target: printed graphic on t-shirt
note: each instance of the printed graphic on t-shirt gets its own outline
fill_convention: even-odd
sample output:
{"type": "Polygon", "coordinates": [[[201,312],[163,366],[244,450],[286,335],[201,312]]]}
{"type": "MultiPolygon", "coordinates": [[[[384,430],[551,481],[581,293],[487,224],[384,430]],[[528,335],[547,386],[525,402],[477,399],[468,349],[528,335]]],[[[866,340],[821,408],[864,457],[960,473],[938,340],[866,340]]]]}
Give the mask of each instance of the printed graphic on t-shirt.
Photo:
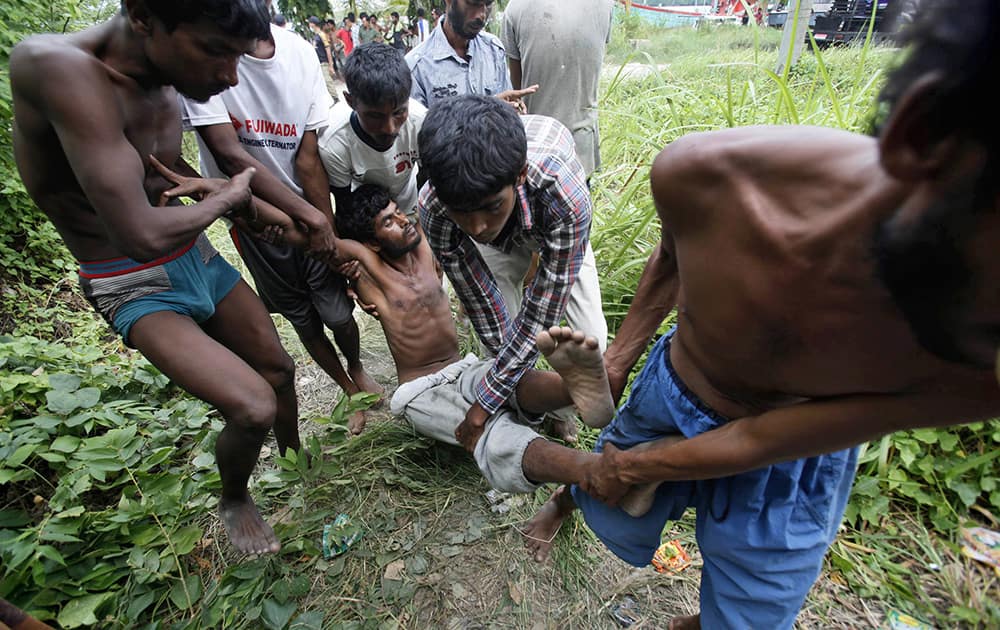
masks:
{"type": "Polygon", "coordinates": [[[231,120],[241,143],[247,146],[295,151],[298,146],[298,132],[297,125],[262,119],[245,119],[241,121],[230,113],[231,120]],[[294,139],[291,141],[282,141],[274,138],[248,137],[252,133],[294,139]]]}

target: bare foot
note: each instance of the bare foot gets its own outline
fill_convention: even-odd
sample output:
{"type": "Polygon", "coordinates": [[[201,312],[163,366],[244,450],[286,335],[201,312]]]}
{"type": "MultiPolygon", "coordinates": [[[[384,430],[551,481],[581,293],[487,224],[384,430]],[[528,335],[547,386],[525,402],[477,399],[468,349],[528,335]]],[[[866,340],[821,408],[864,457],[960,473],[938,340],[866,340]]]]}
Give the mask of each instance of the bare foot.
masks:
{"type": "Polygon", "coordinates": [[[700,630],[700,614],[696,615],[681,617],[676,617],[670,620],[668,628],[671,630],[700,630]]]}
{"type": "Polygon", "coordinates": [[[363,411],[356,411],[350,418],[348,422],[348,428],[351,434],[358,435],[362,433],[365,427],[367,421],[367,417],[363,411]]]}
{"type": "Polygon", "coordinates": [[[361,391],[368,393],[376,394],[381,397],[374,407],[382,404],[382,395],[385,391],[383,387],[368,375],[366,371],[360,366],[348,369],[349,376],[361,391]]]}
{"type": "Polygon", "coordinates": [[[596,339],[566,327],[552,327],[547,331],[541,331],[536,337],[536,344],[556,372],[561,375],[574,403],[578,409],[583,420],[589,426],[597,428],[606,426],[614,415],[615,410],[609,387],[605,364],[596,339]]]}
{"type": "Polygon", "coordinates": [[[578,431],[576,423],[575,414],[565,418],[550,413],[549,417],[551,427],[550,434],[568,444],[576,444],[578,440],[578,431]]]}
{"type": "Polygon", "coordinates": [[[526,538],[525,545],[531,557],[537,562],[542,563],[547,560],[551,552],[553,541],[566,517],[571,513],[574,507],[571,497],[566,486],[560,486],[549,499],[532,518],[519,528],[520,533],[526,538]]]}
{"type": "Polygon", "coordinates": [[[239,551],[249,554],[257,554],[276,553],[281,547],[271,527],[263,520],[248,493],[243,500],[236,500],[220,499],[219,506],[220,517],[232,543],[239,551]]]}
{"type": "MultiPolygon", "coordinates": [[[[646,514],[651,508],[655,499],[656,490],[662,482],[652,482],[644,484],[636,484],[621,500],[618,506],[632,517],[638,518],[646,514]]],[[[642,451],[660,445],[667,444],[687,439],[681,435],[662,438],[635,446],[629,450],[642,451]]]]}

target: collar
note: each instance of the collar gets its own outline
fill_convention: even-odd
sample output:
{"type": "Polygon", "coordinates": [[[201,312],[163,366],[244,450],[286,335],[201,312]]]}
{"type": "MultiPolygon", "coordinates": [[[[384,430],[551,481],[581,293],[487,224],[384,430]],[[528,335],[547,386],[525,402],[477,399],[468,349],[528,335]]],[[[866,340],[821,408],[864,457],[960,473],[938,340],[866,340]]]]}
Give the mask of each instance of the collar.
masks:
{"type": "Polygon", "coordinates": [[[534,223],[530,205],[528,201],[527,190],[527,183],[519,185],[516,190],[517,196],[517,200],[520,205],[519,214],[521,226],[524,231],[529,231],[533,229],[534,223]]]}
{"type": "MultiPolygon", "coordinates": [[[[439,22],[439,28],[435,28],[428,37],[426,43],[430,56],[436,61],[452,57],[461,63],[470,63],[470,60],[460,57],[449,42],[444,31],[444,25],[445,19],[443,16],[439,22]]],[[[480,32],[476,37],[469,41],[468,52],[470,58],[475,56],[473,52],[477,49],[482,37],[480,32]]]]}
{"type": "Polygon", "coordinates": [[[376,146],[372,137],[368,134],[364,130],[360,124],[358,117],[357,112],[352,110],[350,118],[350,122],[352,129],[361,141],[375,151],[382,153],[388,151],[388,149],[384,150],[376,146]]]}

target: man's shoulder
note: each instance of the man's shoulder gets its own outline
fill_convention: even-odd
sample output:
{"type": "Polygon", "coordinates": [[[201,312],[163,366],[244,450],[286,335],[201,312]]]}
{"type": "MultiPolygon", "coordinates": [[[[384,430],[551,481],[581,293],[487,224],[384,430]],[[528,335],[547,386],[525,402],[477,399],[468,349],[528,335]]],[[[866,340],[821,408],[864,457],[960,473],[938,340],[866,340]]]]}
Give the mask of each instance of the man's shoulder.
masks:
{"type": "Polygon", "coordinates": [[[327,126],[319,138],[320,149],[332,153],[336,153],[347,148],[350,143],[350,137],[353,133],[350,122],[353,110],[345,102],[339,102],[331,108],[327,126]]]}
{"type": "Polygon", "coordinates": [[[271,31],[275,44],[276,51],[282,51],[282,54],[294,52],[299,54],[308,53],[315,56],[312,46],[307,41],[297,34],[286,29],[272,25],[271,31]]]}
{"type": "Polygon", "coordinates": [[[410,98],[408,104],[408,116],[407,123],[410,124],[411,122],[417,126],[421,125],[427,113],[427,108],[422,103],[415,99],[410,98]]]}
{"type": "Polygon", "coordinates": [[[484,31],[479,33],[478,38],[480,38],[481,42],[490,49],[501,53],[505,53],[505,48],[502,40],[498,37],[490,33],[484,31]]]}
{"type": "MultiPolygon", "coordinates": [[[[101,69],[104,65],[97,57],[90,52],[72,44],[66,35],[38,34],[24,39],[11,50],[9,65],[12,73],[22,73],[26,72],[37,73],[49,70],[66,70],[92,72],[101,69]]],[[[35,78],[44,79],[45,74],[36,74],[35,78]]]]}

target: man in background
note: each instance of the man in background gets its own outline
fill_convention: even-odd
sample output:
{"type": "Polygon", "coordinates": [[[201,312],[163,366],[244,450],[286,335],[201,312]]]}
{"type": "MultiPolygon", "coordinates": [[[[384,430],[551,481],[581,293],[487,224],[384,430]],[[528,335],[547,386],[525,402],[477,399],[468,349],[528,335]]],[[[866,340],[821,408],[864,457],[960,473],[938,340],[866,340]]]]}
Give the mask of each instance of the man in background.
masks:
{"type": "Polygon", "coordinates": [[[429,35],[431,27],[426,18],[425,10],[422,7],[417,9],[417,18],[415,24],[418,38],[416,45],[423,43],[429,35]]]}
{"type": "Polygon", "coordinates": [[[577,0],[570,6],[559,0],[511,0],[504,12],[502,38],[506,51],[512,87],[519,90],[524,85],[537,84],[541,86],[537,92],[524,96],[528,112],[552,117],[563,123],[573,134],[577,154],[588,177],[600,166],[597,101],[600,74],[604,58],[606,45],[610,37],[614,0],[577,0]]]}
{"type": "Polygon", "coordinates": [[[327,35],[323,30],[321,20],[315,16],[308,17],[308,24],[310,29],[313,33],[313,38],[312,43],[317,57],[319,61],[324,79],[329,94],[335,101],[339,99],[336,94],[336,88],[333,80],[336,69],[331,48],[331,44],[327,35]]]}
{"type": "Polygon", "coordinates": [[[341,27],[335,33],[336,37],[342,42],[343,48],[343,54],[345,59],[352,51],[354,47],[353,39],[351,34],[354,28],[353,17],[353,13],[350,13],[343,19],[341,27]]]}
{"type": "Polygon", "coordinates": [[[412,97],[428,108],[443,99],[462,94],[479,94],[499,97],[517,105],[521,104],[521,96],[533,90],[512,91],[503,45],[499,39],[484,30],[493,8],[494,0],[446,0],[446,15],[439,28],[434,30],[425,42],[406,54],[406,60],[413,75],[412,97]]]}

